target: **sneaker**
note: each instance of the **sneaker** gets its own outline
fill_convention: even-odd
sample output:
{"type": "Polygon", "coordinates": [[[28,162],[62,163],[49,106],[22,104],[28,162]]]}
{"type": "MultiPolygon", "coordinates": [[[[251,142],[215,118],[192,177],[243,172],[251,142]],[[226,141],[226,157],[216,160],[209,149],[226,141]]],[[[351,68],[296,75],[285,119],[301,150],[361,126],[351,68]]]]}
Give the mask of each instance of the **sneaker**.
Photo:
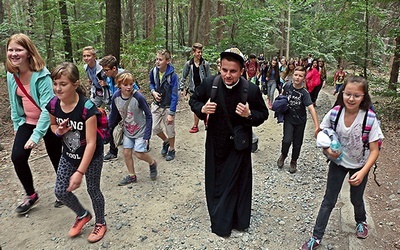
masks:
{"type": "Polygon", "coordinates": [[[291,173],[295,173],[297,170],[297,161],[293,161],[293,159],[290,163],[289,172],[291,173]]]}
{"type": "Polygon", "coordinates": [[[37,193],[34,193],[33,195],[25,197],[23,202],[17,207],[15,211],[19,214],[25,214],[31,210],[32,208],[36,206],[39,199],[39,198],[37,193]]]}
{"type": "Polygon", "coordinates": [[[361,223],[357,223],[356,230],[356,232],[357,238],[364,239],[368,237],[368,226],[366,222],[359,222],[361,223]]]}
{"type": "Polygon", "coordinates": [[[84,225],[89,222],[92,218],[92,216],[87,210],[83,218],[79,218],[79,216],[76,217],[76,220],[74,224],[71,228],[69,232],[69,236],[72,237],[74,237],[80,234],[84,225]]]}
{"type": "Polygon", "coordinates": [[[277,162],[277,164],[278,168],[282,168],[284,164],[284,162],[286,157],[285,157],[281,154],[277,162]]]}
{"type": "Polygon", "coordinates": [[[122,186],[132,183],[137,182],[137,178],[136,175],[132,176],[128,175],[126,176],[122,179],[120,181],[118,185],[118,186],[122,186]]]}
{"type": "Polygon", "coordinates": [[[105,224],[96,223],[95,226],[95,227],[88,237],[88,241],[91,243],[94,243],[102,239],[104,236],[107,230],[107,228],[105,224]]]}
{"type": "Polygon", "coordinates": [[[320,244],[320,241],[322,241],[313,237],[311,237],[309,241],[305,242],[302,246],[302,250],[313,250],[318,248],[320,244]]]}
{"type": "Polygon", "coordinates": [[[168,152],[168,153],[166,157],[166,161],[169,161],[174,160],[175,156],[175,150],[171,150],[169,151],[168,152]]]}
{"type": "Polygon", "coordinates": [[[197,133],[199,130],[197,126],[193,126],[189,131],[191,133],[197,133]]]}
{"type": "Polygon", "coordinates": [[[108,152],[104,157],[104,159],[103,159],[105,162],[117,160],[117,155],[114,154],[110,152],[108,152]]]}
{"type": "Polygon", "coordinates": [[[151,180],[155,180],[157,176],[157,163],[154,159],[154,163],[151,165],[150,166],[150,176],[151,180]]]}
{"type": "Polygon", "coordinates": [[[162,156],[166,157],[165,156],[167,155],[170,143],[169,142],[168,140],[167,142],[163,142],[162,146],[162,150],[161,152],[162,156]]]}
{"type": "Polygon", "coordinates": [[[61,202],[62,201],[57,200],[54,202],[54,206],[55,208],[59,208],[63,206],[65,205],[61,202]]]}

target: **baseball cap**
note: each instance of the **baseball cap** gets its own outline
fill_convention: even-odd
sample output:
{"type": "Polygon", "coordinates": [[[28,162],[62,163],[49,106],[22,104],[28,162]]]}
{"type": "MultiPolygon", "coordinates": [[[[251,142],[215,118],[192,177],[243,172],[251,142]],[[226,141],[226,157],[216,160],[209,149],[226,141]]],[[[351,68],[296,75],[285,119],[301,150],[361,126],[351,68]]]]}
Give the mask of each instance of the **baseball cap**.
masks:
{"type": "Polygon", "coordinates": [[[221,53],[220,56],[221,60],[226,57],[228,56],[232,57],[236,59],[240,62],[243,67],[244,63],[244,57],[241,51],[237,48],[230,48],[221,53]]]}

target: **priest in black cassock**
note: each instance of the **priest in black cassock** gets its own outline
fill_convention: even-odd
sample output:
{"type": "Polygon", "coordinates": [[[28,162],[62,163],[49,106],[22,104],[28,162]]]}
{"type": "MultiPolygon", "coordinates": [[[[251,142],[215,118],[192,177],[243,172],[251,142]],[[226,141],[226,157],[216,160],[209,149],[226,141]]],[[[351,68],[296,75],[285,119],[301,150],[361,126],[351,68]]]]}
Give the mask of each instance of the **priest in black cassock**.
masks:
{"type": "Polygon", "coordinates": [[[268,117],[268,111],[259,88],[255,85],[250,83],[246,84],[245,79],[240,77],[244,70],[244,57],[238,48],[231,48],[221,53],[221,75],[214,81],[215,76],[205,78],[192,95],[189,103],[193,112],[201,119],[206,121],[207,129],[205,163],[205,184],[207,204],[211,222],[211,229],[213,233],[223,237],[229,237],[233,228],[242,231],[247,229],[250,224],[252,188],[252,168],[251,151],[252,127],[261,125],[268,117]],[[238,137],[243,137],[244,147],[235,146],[234,139],[234,134],[238,137]],[[238,127],[242,127],[241,136],[234,132],[238,127]],[[243,95],[244,91],[248,94],[243,95]]]}

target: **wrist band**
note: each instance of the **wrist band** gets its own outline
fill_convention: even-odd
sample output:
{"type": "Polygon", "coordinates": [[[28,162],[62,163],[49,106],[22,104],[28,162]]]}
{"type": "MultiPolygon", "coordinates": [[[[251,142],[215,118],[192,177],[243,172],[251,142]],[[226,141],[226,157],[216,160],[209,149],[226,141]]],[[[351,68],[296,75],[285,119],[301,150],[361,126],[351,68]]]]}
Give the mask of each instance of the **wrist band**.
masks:
{"type": "Polygon", "coordinates": [[[81,171],[77,169],[76,172],[81,173],[79,174],[84,175],[86,174],[81,171]]]}
{"type": "Polygon", "coordinates": [[[64,135],[60,135],[58,132],[58,127],[55,132],[55,135],[58,137],[62,137],[64,135]]]}

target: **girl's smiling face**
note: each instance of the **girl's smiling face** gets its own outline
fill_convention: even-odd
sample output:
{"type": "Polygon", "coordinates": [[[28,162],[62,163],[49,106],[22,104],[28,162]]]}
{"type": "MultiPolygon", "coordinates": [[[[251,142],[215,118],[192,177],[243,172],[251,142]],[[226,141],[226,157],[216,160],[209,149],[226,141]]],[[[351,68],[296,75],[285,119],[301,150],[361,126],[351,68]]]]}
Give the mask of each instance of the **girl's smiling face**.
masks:
{"type": "Polygon", "coordinates": [[[28,50],[23,47],[15,42],[11,41],[13,42],[10,42],[8,47],[7,50],[7,56],[10,61],[14,66],[19,67],[23,66],[24,65],[29,65],[28,57],[30,56],[28,50]]]}
{"type": "Polygon", "coordinates": [[[364,100],[364,92],[362,84],[355,83],[349,82],[345,87],[343,91],[343,101],[347,110],[352,111],[358,111],[360,107],[361,102],[364,100]]]}

